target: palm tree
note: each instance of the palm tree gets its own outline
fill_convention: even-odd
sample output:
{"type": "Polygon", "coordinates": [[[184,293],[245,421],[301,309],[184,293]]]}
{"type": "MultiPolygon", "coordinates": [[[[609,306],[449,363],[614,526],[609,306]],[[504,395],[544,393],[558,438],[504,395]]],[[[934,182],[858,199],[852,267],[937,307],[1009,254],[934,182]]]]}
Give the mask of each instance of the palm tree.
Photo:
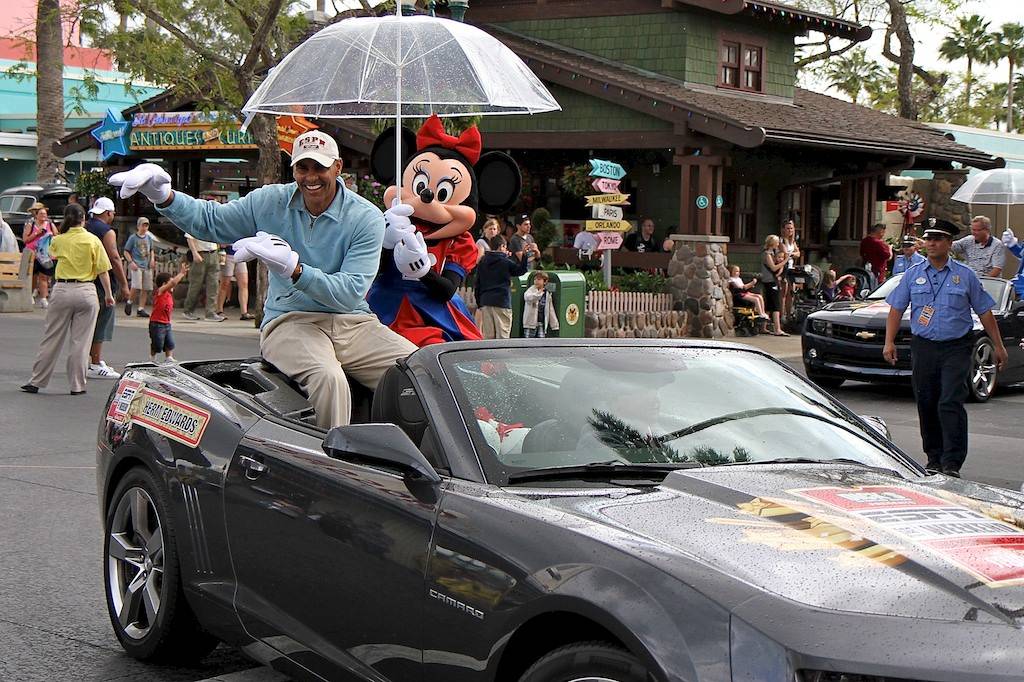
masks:
{"type": "Polygon", "coordinates": [[[1015,76],[1015,68],[1024,55],[1024,25],[1016,23],[1007,23],[1002,25],[1001,30],[994,34],[997,59],[1007,59],[1009,67],[1006,110],[1006,118],[1007,132],[1013,129],[1014,90],[1012,86],[1015,76]]]}
{"type": "Polygon", "coordinates": [[[36,23],[36,87],[37,109],[37,181],[42,183],[53,182],[62,170],[62,162],[52,149],[64,133],[63,47],[60,0],[38,0],[36,23]]]}
{"type": "Polygon", "coordinates": [[[959,17],[957,26],[953,30],[942,42],[939,52],[940,56],[947,61],[953,61],[965,57],[967,62],[965,99],[967,108],[971,106],[971,90],[973,79],[973,66],[976,61],[984,63],[992,60],[994,49],[994,36],[988,31],[990,22],[977,15],[972,15],[968,17],[959,17]]]}
{"type": "Polygon", "coordinates": [[[867,89],[868,85],[875,82],[882,77],[884,73],[882,67],[876,62],[868,57],[865,48],[855,48],[845,55],[829,60],[824,69],[824,74],[829,80],[829,87],[835,89],[849,97],[856,104],[860,104],[860,93],[867,89]]]}

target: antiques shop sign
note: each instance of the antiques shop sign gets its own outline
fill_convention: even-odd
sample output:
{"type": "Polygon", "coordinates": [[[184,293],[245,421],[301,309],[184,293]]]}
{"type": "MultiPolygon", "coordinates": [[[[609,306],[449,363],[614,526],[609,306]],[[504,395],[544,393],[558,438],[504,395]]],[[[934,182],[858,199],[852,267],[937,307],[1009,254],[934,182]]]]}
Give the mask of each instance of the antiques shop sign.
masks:
{"type": "Polygon", "coordinates": [[[239,123],[215,112],[153,112],[134,114],[128,147],[133,151],[172,150],[197,150],[258,149],[252,133],[239,131],[239,123]]]}

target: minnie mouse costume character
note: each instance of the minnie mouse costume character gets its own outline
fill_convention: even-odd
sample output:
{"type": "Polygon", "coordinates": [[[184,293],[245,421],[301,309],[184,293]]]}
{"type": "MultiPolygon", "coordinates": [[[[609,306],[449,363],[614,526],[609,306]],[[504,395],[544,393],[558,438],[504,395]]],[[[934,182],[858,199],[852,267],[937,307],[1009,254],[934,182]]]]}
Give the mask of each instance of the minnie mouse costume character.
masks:
{"type": "Polygon", "coordinates": [[[469,232],[477,220],[478,210],[494,214],[506,210],[519,196],[522,180],[515,160],[500,151],[481,154],[482,140],[476,125],[469,128],[458,137],[446,134],[441,120],[433,114],[415,134],[403,128],[398,136],[394,127],[385,131],[376,139],[371,155],[371,168],[376,180],[391,186],[384,193],[386,226],[380,268],[367,296],[368,305],[384,324],[420,347],[446,341],[482,339],[482,334],[456,291],[477,262],[477,247],[469,232]],[[401,197],[394,183],[395,145],[401,143],[402,170],[401,197]]]}

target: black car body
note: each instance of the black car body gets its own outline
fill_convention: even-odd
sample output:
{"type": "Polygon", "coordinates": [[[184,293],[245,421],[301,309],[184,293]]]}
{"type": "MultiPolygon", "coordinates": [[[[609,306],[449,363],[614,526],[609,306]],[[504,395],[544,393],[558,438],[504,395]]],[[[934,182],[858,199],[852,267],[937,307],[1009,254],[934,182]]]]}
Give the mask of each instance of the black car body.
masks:
{"type": "Polygon", "coordinates": [[[52,222],[60,224],[65,208],[74,192],[73,188],[64,184],[42,184],[28,183],[0,191],[0,213],[5,221],[10,225],[19,243],[19,247],[23,247],[22,236],[24,225],[33,220],[28,208],[37,202],[45,204],[52,222]]]}
{"type": "Polygon", "coordinates": [[[294,385],[258,359],[129,367],[113,391],[99,429],[97,483],[105,528],[105,575],[111,620],[122,645],[135,657],[183,660],[204,654],[219,639],[300,680],[540,680],[836,682],[840,680],[1020,681],[1024,665],[1024,495],[924,472],[874,428],[780,363],[752,349],[720,343],[550,340],[446,343],[419,350],[387,372],[375,394],[355,393],[354,425],[325,432],[310,425],[311,407],[294,385]]]}
{"type": "MultiPolygon", "coordinates": [[[[910,329],[909,308],[905,311],[896,340],[898,359],[895,367],[886,362],[882,356],[889,305],[883,300],[902,276],[897,274],[862,300],[834,302],[808,316],[802,335],[802,352],[806,374],[819,385],[831,388],[839,386],[846,379],[865,381],[909,381],[911,373],[910,329]]],[[[982,284],[996,303],[993,312],[1009,355],[1008,365],[1001,373],[996,370],[992,345],[976,316],[971,334],[975,344],[970,375],[970,397],[976,401],[985,401],[990,397],[998,384],[1007,385],[1024,381],[1024,351],[1019,347],[1024,334],[1024,304],[1009,281],[997,278],[981,277],[982,284]]]]}

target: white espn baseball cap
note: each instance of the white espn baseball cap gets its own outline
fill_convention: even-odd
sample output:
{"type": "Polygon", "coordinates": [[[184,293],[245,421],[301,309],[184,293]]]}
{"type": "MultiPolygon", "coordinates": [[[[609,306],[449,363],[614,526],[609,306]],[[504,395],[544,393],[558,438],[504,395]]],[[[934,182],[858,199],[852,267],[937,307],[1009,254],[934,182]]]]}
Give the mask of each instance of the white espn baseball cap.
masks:
{"type": "Polygon", "coordinates": [[[92,214],[100,214],[109,211],[115,211],[115,207],[112,200],[106,197],[98,197],[89,211],[92,214]]]}
{"type": "Polygon", "coordinates": [[[331,137],[322,132],[315,130],[306,132],[294,139],[291,164],[293,166],[299,161],[305,159],[311,159],[325,167],[329,167],[340,158],[337,142],[331,137]]]}

